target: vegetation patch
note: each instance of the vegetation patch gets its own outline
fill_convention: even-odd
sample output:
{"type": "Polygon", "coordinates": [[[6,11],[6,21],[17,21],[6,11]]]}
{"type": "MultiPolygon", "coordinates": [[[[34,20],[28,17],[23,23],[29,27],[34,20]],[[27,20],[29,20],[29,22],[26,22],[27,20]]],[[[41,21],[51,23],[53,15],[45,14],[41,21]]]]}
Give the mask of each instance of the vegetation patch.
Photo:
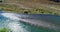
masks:
{"type": "Polygon", "coordinates": [[[27,9],[21,8],[16,7],[18,6],[10,5],[1,5],[0,3],[0,10],[1,10],[5,11],[10,12],[8,11],[18,13],[30,14],[49,14],[60,15],[58,13],[50,11],[46,9],[36,8],[27,9]]]}
{"type": "MultiPolygon", "coordinates": [[[[57,12],[55,12],[55,10],[50,11],[51,9],[49,11],[49,7],[48,9],[44,7],[39,6],[41,5],[38,6],[37,4],[38,4],[40,3],[30,2],[28,2],[32,0],[30,0],[5,0],[1,3],[4,3],[2,4],[0,4],[0,10],[2,10],[8,12],[20,13],[29,14],[51,14],[56,15],[60,15],[59,11],[57,12]],[[18,3],[20,6],[20,2],[21,4],[22,2],[23,1],[24,4],[22,5],[27,4],[28,6],[32,6],[30,5],[34,6],[34,7],[30,8],[32,9],[27,9],[19,7],[18,7],[18,3]],[[3,2],[10,3],[17,3],[17,4],[4,4],[5,3],[3,2]],[[36,3],[36,6],[33,5],[35,5],[36,3]],[[27,2],[26,3],[26,1],[27,1],[27,2]],[[31,4],[31,3],[32,3],[33,4],[31,4]],[[41,8],[42,8],[42,9],[41,10],[41,8]]],[[[37,1],[38,0],[36,0],[36,1],[37,1]]]]}
{"type": "Polygon", "coordinates": [[[10,29],[6,28],[0,28],[0,32],[12,32],[10,29]]]}

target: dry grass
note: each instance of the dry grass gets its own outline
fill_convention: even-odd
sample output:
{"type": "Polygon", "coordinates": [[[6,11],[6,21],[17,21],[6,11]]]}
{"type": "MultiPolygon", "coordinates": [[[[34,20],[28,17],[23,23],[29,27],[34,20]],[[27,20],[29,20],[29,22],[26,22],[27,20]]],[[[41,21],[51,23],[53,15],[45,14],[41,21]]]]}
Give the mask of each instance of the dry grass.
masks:
{"type": "Polygon", "coordinates": [[[60,9],[60,4],[54,3],[56,2],[51,2],[47,0],[4,0],[4,3],[17,3],[15,4],[9,4],[5,6],[6,5],[2,6],[0,5],[0,9],[2,7],[4,11],[5,9],[7,11],[8,10],[9,11],[22,13],[25,11],[26,11],[25,7],[26,8],[30,8],[32,9],[27,9],[28,13],[29,11],[29,14],[41,14],[41,12],[35,10],[38,9],[43,9],[44,11],[42,13],[44,12],[44,14],[49,14],[51,11],[53,14],[57,14],[55,13],[60,14],[60,10],[57,9],[52,8],[54,9],[50,8],[52,7],[59,8],[60,9]],[[20,5],[21,5],[22,3],[23,7],[22,9],[20,5]],[[8,7],[7,8],[7,6],[8,6],[8,7]],[[33,12],[32,13],[32,11],[33,11],[33,12]]]}

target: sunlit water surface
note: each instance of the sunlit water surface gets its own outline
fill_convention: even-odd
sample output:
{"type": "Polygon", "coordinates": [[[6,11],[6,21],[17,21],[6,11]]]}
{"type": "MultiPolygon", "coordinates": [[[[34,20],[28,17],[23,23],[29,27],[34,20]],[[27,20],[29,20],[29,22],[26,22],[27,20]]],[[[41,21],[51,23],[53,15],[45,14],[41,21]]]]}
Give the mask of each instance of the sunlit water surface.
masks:
{"type": "Polygon", "coordinates": [[[13,13],[2,13],[0,14],[0,28],[2,28],[5,27],[8,28],[12,30],[12,32],[60,32],[60,30],[59,29],[60,29],[60,16],[46,15],[43,14],[41,15],[39,14],[39,15],[18,14],[18,15],[14,15],[13,13]],[[27,23],[22,20],[20,20],[21,18],[24,19],[27,18],[27,17],[31,19],[36,19],[36,20],[43,20],[48,22],[50,21],[52,23],[56,24],[56,26],[58,26],[58,28],[57,29],[50,29],[50,28],[46,28],[41,26],[35,26],[35,25],[31,25],[31,24],[27,23]],[[49,20],[49,19],[51,19],[49,20]],[[9,17],[10,17],[10,18],[9,17]],[[58,29],[59,28],[59,29],[58,29]],[[57,29],[58,29],[58,30],[57,29]]]}

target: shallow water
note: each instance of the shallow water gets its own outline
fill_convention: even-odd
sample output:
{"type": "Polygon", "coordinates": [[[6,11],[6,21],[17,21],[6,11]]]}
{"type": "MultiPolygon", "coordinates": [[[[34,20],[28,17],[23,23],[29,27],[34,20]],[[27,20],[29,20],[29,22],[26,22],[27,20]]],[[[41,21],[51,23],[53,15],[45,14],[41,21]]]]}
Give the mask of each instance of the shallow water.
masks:
{"type": "Polygon", "coordinates": [[[45,14],[39,14],[38,15],[36,14],[34,15],[34,14],[14,14],[14,13],[0,13],[0,28],[5,27],[8,28],[12,30],[12,32],[60,32],[60,16],[56,16],[56,15],[45,15],[45,14]],[[44,23],[39,23],[39,24],[43,24],[43,25],[40,26],[39,25],[33,25],[37,23],[32,24],[35,21],[35,22],[38,22],[38,19],[41,22],[41,21],[44,22],[44,23]],[[20,19],[28,19],[29,20],[28,22],[25,22],[26,21],[20,20],[20,19]],[[28,23],[29,21],[32,21],[33,20],[33,22],[32,23],[28,23]],[[50,27],[48,25],[52,25],[50,27]],[[48,23],[46,24],[46,23],[48,23]],[[47,25],[47,24],[49,24],[47,25]],[[36,20],[37,20],[37,21],[36,20]],[[44,24],[45,23],[45,24],[44,24]],[[43,25],[44,25],[44,26],[43,25]],[[48,26],[48,27],[47,26],[48,26]]]}

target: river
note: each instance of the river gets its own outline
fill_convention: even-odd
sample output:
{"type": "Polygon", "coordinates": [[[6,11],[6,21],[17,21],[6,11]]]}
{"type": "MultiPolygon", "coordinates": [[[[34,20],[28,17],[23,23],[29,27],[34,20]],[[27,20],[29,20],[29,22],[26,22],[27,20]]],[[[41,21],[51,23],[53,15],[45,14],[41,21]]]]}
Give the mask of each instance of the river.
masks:
{"type": "Polygon", "coordinates": [[[0,28],[1,28],[5,27],[11,29],[12,31],[13,32],[60,32],[60,16],[53,15],[45,14],[22,14],[10,13],[0,12],[0,28]]]}

